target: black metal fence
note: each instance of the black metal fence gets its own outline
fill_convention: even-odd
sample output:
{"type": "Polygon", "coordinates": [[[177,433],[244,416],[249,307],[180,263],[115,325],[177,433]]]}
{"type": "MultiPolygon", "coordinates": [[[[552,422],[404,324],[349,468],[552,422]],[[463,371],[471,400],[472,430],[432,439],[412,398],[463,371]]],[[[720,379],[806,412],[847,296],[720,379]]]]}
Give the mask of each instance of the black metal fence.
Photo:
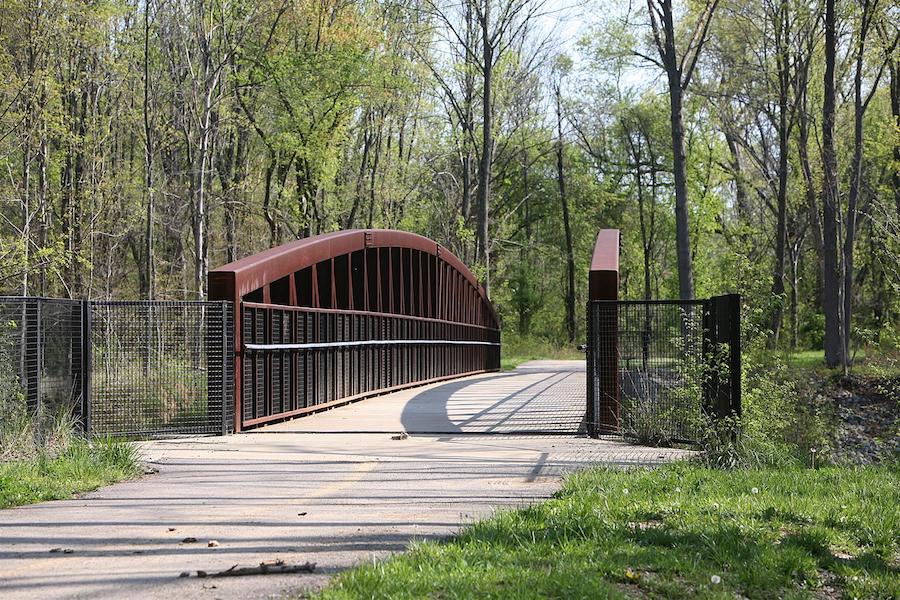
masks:
{"type": "Polygon", "coordinates": [[[695,301],[597,301],[588,304],[588,395],[587,418],[589,432],[593,435],[611,434],[624,435],[651,444],[699,441],[702,429],[710,419],[740,414],[740,298],[736,294],[695,301]]]}
{"type": "Polygon", "coordinates": [[[233,429],[233,371],[232,308],[228,302],[112,302],[0,297],[0,316],[3,320],[0,332],[0,382],[23,396],[30,411],[69,409],[88,435],[149,436],[167,434],[225,433],[233,429]]]}
{"type": "Polygon", "coordinates": [[[249,427],[317,410],[343,402],[408,386],[460,375],[498,369],[500,365],[500,332],[496,329],[435,319],[359,311],[341,311],[244,302],[242,330],[241,407],[242,426],[249,427]]]}
{"type": "Polygon", "coordinates": [[[0,392],[7,403],[20,398],[31,412],[41,410],[53,412],[69,408],[76,419],[82,419],[85,378],[85,350],[83,332],[85,317],[85,304],[79,301],[71,300],[16,297],[0,297],[0,392]]]}

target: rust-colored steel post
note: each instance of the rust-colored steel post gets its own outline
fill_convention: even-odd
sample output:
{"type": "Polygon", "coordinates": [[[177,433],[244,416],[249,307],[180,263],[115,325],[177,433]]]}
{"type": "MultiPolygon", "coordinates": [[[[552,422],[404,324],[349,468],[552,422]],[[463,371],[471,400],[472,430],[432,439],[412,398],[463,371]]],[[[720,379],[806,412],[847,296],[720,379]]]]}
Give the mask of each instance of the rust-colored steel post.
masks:
{"type": "Polygon", "coordinates": [[[593,306],[588,315],[591,338],[588,344],[589,360],[592,367],[588,369],[588,377],[592,378],[591,368],[596,369],[596,389],[593,381],[588,381],[588,411],[589,431],[592,436],[618,432],[620,396],[618,376],[618,309],[617,305],[619,278],[619,229],[606,229],[600,231],[596,240],[589,273],[589,301],[607,301],[593,306]]]}
{"type": "Polygon", "coordinates": [[[241,432],[241,397],[243,368],[242,359],[242,341],[241,337],[243,314],[240,292],[236,288],[234,272],[224,271],[220,272],[209,272],[208,281],[209,299],[214,300],[221,300],[233,302],[233,333],[234,349],[233,371],[234,375],[233,390],[235,406],[234,411],[234,432],[241,432]]]}

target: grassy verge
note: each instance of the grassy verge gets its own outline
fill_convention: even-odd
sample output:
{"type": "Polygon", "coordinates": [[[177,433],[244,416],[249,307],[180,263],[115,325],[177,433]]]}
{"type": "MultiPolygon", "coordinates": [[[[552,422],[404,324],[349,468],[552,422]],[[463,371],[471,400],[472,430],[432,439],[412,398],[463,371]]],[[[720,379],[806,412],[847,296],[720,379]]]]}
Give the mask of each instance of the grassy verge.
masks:
{"type": "Polygon", "coordinates": [[[137,457],[132,447],[120,442],[88,442],[77,438],[70,441],[65,449],[55,455],[42,450],[31,458],[0,463],[0,508],[4,508],[50,500],[71,498],[75,494],[92,490],[137,475],[139,470],[137,457]]]}
{"type": "Polygon", "coordinates": [[[806,598],[817,597],[900,598],[900,473],[896,466],[853,469],[775,469],[718,471],[682,463],[650,471],[590,470],[570,477],[555,499],[528,508],[502,513],[470,527],[449,543],[419,543],[411,551],[383,563],[356,568],[339,575],[319,598],[604,598],[608,597],[703,598],[806,598]]]}

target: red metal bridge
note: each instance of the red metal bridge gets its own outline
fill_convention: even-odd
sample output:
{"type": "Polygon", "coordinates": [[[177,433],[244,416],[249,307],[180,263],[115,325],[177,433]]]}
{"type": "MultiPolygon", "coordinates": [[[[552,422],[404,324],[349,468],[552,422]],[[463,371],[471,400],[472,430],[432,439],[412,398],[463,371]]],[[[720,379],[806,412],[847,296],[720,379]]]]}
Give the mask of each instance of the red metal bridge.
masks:
{"type": "MultiPolygon", "coordinates": [[[[500,330],[496,313],[473,273],[455,256],[436,242],[415,234],[391,230],[349,230],[307,238],[259,253],[209,272],[210,298],[233,305],[233,351],[221,364],[233,363],[234,432],[414,386],[500,370],[500,330]]],[[[598,235],[588,279],[587,360],[537,375],[534,381],[503,374],[477,384],[455,401],[456,386],[445,385],[434,394],[423,394],[410,407],[426,403],[426,413],[440,406],[466,418],[437,429],[500,431],[632,436],[657,442],[696,439],[695,423],[704,415],[726,416],[740,412],[740,353],[739,298],[734,296],[682,301],[619,301],[619,230],[602,230],[598,235]],[[541,381],[556,376],[560,381],[544,390],[541,381]],[[586,380],[577,376],[587,366],[586,380]]]]}
{"type": "Polygon", "coordinates": [[[343,403],[420,384],[494,370],[500,367],[500,332],[496,313],[474,275],[456,256],[433,241],[415,234],[390,230],[347,230],[303,239],[239,260],[209,273],[210,299],[234,302],[234,359],[235,431],[336,406],[343,403]]]}

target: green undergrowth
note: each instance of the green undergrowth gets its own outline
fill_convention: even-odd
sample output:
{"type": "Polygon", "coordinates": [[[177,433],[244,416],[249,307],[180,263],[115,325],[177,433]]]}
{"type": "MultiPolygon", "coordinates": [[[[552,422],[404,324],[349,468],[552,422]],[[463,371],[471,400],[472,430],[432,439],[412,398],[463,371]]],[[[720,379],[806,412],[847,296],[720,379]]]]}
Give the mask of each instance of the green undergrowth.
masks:
{"type": "Polygon", "coordinates": [[[577,349],[577,344],[558,344],[542,338],[526,337],[511,334],[503,336],[501,351],[501,369],[505,371],[512,370],[523,363],[532,360],[585,360],[585,354],[577,349]]]}
{"type": "Polygon", "coordinates": [[[105,485],[136,476],[140,471],[138,456],[133,447],[119,440],[87,440],[77,433],[76,423],[67,410],[40,410],[36,412],[27,409],[22,395],[11,381],[0,376],[0,509],[49,500],[70,498],[75,494],[92,490],[105,485]]]}
{"type": "Polygon", "coordinates": [[[118,441],[98,441],[90,442],[80,438],[73,438],[62,451],[54,454],[43,450],[27,459],[0,463],[0,508],[5,508],[44,501],[70,498],[74,495],[93,490],[99,487],[136,476],[139,472],[137,455],[132,446],[118,441]]]}
{"type": "Polygon", "coordinates": [[[897,466],[857,468],[712,470],[692,463],[679,463],[652,470],[626,471],[598,468],[571,475],[555,498],[528,508],[503,512],[469,527],[452,541],[416,543],[409,552],[386,561],[352,569],[339,575],[317,598],[738,598],[900,598],[900,473],[897,466]]]}

